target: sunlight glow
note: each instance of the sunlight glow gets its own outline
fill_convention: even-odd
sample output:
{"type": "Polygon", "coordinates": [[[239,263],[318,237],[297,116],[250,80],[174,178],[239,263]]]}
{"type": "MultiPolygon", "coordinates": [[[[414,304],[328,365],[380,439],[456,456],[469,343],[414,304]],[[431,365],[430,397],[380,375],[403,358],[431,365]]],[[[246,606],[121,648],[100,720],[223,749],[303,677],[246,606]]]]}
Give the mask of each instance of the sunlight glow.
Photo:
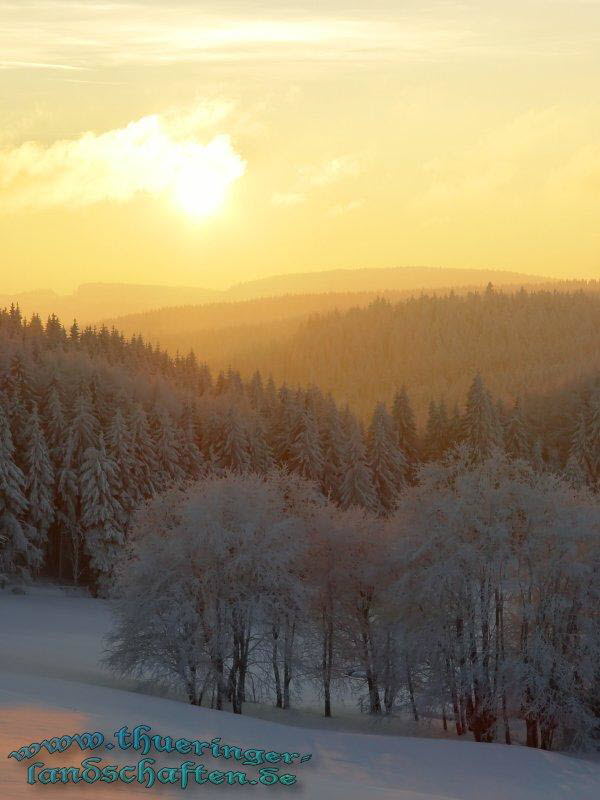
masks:
{"type": "Polygon", "coordinates": [[[177,177],[173,186],[173,199],[178,207],[191,216],[201,219],[210,216],[220,209],[225,202],[230,185],[245,172],[245,163],[232,153],[228,137],[217,137],[210,144],[203,148],[192,147],[186,152],[180,154],[177,177]]]}

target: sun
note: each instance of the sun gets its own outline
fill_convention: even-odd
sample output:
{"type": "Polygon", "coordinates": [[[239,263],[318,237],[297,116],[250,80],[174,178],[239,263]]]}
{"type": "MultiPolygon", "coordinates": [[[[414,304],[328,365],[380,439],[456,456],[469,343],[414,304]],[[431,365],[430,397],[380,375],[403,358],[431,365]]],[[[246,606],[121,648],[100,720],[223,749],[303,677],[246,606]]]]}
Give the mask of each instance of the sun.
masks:
{"type": "Polygon", "coordinates": [[[230,181],[217,175],[198,175],[193,172],[189,174],[183,174],[178,181],[174,189],[174,197],[176,205],[183,211],[193,217],[200,219],[211,216],[221,209],[225,202],[230,181]]]}
{"type": "Polygon", "coordinates": [[[223,135],[215,137],[206,147],[194,142],[185,143],[179,148],[176,169],[172,172],[171,184],[173,201],[179,209],[196,219],[202,219],[212,216],[222,209],[226,201],[231,184],[244,174],[246,164],[233,150],[228,136],[223,135]]]}

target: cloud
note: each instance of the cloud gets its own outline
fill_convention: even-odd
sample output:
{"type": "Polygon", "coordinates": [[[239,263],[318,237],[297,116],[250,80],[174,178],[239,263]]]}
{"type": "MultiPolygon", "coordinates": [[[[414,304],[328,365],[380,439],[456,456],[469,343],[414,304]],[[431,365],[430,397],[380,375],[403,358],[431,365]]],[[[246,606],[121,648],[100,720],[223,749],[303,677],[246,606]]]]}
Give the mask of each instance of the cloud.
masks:
{"type": "Polygon", "coordinates": [[[53,65],[60,53],[60,64],[92,67],[137,64],[170,64],[182,62],[292,60],[315,61],[376,61],[400,57],[411,60],[453,49],[470,37],[469,29],[452,18],[439,20],[418,12],[409,17],[403,13],[377,15],[372,8],[341,14],[324,4],[322,10],[284,8],[273,0],[262,3],[260,9],[249,3],[226,4],[206,3],[159,0],[153,3],[91,1],[66,3],[60,0],[23,0],[8,2],[0,1],[3,24],[0,28],[0,51],[7,62],[29,68],[53,65]]]}
{"type": "Polygon", "coordinates": [[[275,192],[272,196],[271,200],[274,205],[285,207],[300,205],[307,201],[306,195],[301,193],[291,192],[284,193],[275,192]]]}
{"type": "Polygon", "coordinates": [[[273,193],[271,200],[276,205],[285,207],[295,206],[305,203],[315,190],[323,190],[345,180],[355,178],[361,173],[362,169],[360,161],[356,156],[342,155],[324,161],[315,165],[306,165],[298,168],[296,180],[288,191],[273,193]]]}
{"type": "Polygon", "coordinates": [[[332,216],[340,216],[345,214],[359,209],[363,207],[364,203],[363,199],[357,199],[344,203],[340,203],[333,206],[329,209],[329,214],[332,216]]]}
{"type": "Polygon", "coordinates": [[[325,187],[347,178],[357,177],[361,171],[360,162],[356,157],[347,155],[334,158],[312,167],[304,167],[300,169],[299,176],[299,180],[300,184],[312,187],[320,188],[325,187]]]}
{"type": "Polygon", "coordinates": [[[188,111],[149,115],[131,122],[124,127],[99,133],[89,131],[75,139],[58,141],[46,145],[31,141],[0,152],[0,207],[8,210],[49,208],[56,206],[79,207],[104,201],[125,202],[142,193],[154,196],[171,195],[176,198],[202,192],[201,186],[221,197],[230,185],[245,173],[246,163],[235,150],[228,134],[213,135],[205,144],[196,138],[201,130],[224,119],[229,110],[228,104],[198,105],[188,111]]]}

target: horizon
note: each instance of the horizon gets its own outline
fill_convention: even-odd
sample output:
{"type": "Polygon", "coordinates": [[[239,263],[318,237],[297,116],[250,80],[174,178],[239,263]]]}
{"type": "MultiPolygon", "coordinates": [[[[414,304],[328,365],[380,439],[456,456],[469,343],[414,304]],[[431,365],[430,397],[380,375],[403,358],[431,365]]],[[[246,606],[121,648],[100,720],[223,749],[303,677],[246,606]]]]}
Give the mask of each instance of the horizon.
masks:
{"type": "MultiPolygon", "coordinates": [[[[74,284],[62,291],[49,286],[38,286],[28,289],[17,289],[13,291],[0,291],[0,296],[15,296],[19,295],[49,293],[61,298],[73,296],[81,289],[94,286],[127,287],[143,289],[179,289],[202,290],[219,294],[224,294],[233,289],[246,285],[282,278],[292,278],[307,275],[332,274],[348,272],[387,272],[407,270],[420,270],[434,272],[447,272],[451,274],[456,271],[477,273],[495,273],[533,279],[535,282],[574,281],[592,281],[597,279],[578,276],[566,278],[556,278],[548,275],[522,272],[508,269],[497,269],[489,267],[471,268],[431,266],[420,265],[417,266],[367,267],[339,267],[327,269],[309,269],[293,272],[276,272],[253,277],[219,286],[182,284],[174,282],[164,283],[143,283],[128,281],[91,280],[74,284]]],[[[378,291],[377,286],[370,291],[378,291]]],[[[446,288],[451,288],[451,281],[446,288]]],[[[423,288],[436,288],[424,286],[423,288]]]]}

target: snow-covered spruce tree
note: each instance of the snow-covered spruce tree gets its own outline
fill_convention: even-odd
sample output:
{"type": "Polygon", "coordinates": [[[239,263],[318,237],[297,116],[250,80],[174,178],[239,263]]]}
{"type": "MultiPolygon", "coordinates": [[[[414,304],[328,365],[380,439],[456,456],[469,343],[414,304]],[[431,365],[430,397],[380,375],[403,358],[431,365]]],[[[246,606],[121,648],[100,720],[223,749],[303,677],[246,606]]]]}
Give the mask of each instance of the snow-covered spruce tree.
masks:
{"type": "Polygon", "coordinates": [[[0,572],[28,577],[30,569],[39,566],[41,553],[35,544],[35,532],[25,520],[28,505],[25,493],[26,478],[14,460],[14,447],[5,407],[5,398],[0,395],[0,572]]]}
{"type": "Polygon", "coordinates": [[[278,402],[271,422],[269,435],[271,448],[277,464],[288,464],[292,455],[293,435],[301,409],[296,398],[285,384],[278,391],[278,402]]]}
{"type": "Polygon", "coordinates": [[[145,409],[140,403],[136,403],[131,412],[128,419],[128,426],[131,437],[132,470],[130,478],[130,484],[133,500],[135,505],[152,496],[157,490],[159,484],[158,475],[158,467],[150,427],[145,409]]]}
{"type": "Polygon", "coordinates": [[[274,460],[267,439],[266,424],[261,416],[257,415],[253,415],[250,421],[248,433],[248,441],[250,457],[250,466],[253,471],[263,475],[267,474],[274,466],[274,460]]]}
{"type": "Polygon", "coordinates": [[[346,509],[352,506],[358,506],[373,511],[379,511],[379,503],[373,480],[373,474],[368,462],[362,429],[356,420],[349,417],[344,449],[344,459],[339,494],[340,505],[346,509]]]}
{"type": "Polygon", "coordinates": [[[242,472],[249,469],[251,460],[250,446],[244,420],[240,411],[234,405],[230,407],[223,421],[223,426],[220,433],[220,438],[215,448],[218,465],[222,468],[242,472]]]}
{"type": "Polygon", "coordinates": [[[196,427],[196,412],[195,405],[191,402],[186,402],[180,415],[177,431],[178,440],[178,449],[180,456],[180,463],[186,477],[189,479],[197,480],[202,473],[205,467],[204,459],[198,445],[198,433],[196,427]]]}
{"type": "Polygon", "coordinates": [[[25,468],[25,493],[28,504],[26,519],[28,523],[37,548],[41,549],[46,540],[47,532],[54,519],[54,472],[45,438],[40,422],[37,406],[34,402],[31,408],[27,430],[23,459],[25,468]]]}
{"type": "Polygon", "coordinates": [[[84,388],[79,392],[74,401],[72,413],[69,425],[69,434],[72,440],[73,456],[76,463],[80,462],[83,454],[88,448],[96,446],[98,441],[99,427],[98,421],[94,415],[88,390],[84,388]]]}
{"type": "Polygon", "coordinates": [[[313,414],[309,408],[303,408],[299,414],[292,435],[289,462],[290,466],[303,477],[319,483],[322,477],[324,464],[323,457],[317,424],[313,414]]]}
{"type": "Polygon", "coordinates": [[[113,482],[122,512],[121,524],[125,526],[129,515],[133,509],[135,502],[136,491],[132,485],[133,467],[132,438],[123,413],[120,407],[117,407],[107,429],[106,436],[106,452],[115,464],[115,470],[113,482]]]}
{"type": "Polygon", "coordinates": [[[170,485],[176,485],[185,477],[181,462],[181,454],[179,448],[180,438],[170,415],[166,409],[159,408],[155,416],[153,428],[153,442],[157,468],[158,485],[163,489],[170,485]]]}
{"type": "Polygon", "coordinates": [[[600,391],[595,391],[589,399],[588,403],[582,402],[574,432],[571,441],[570,455],[577,463],[585,475],[587,484],[596,491],[600,485],[600,391]]]}
{"type": "Polygon", "coordinates": [[[440,399],[440,403],[430,402],[424,440],[422,449],[427,460],[432,461],[441,458],[451,444],[450,432],[447,411],[444,401],[440,399]]]}
{"type": "Polygon", "coordinates": [[[44,411],[44,415],[46,438],[54,466],[57,467],[61,459],[61,452],[64,446],[65,434],[66,426],[64,413],[59,391],[55,379],[50,385],[45,404],[42,407],[44,411]]]}
{"type": "Polygon", "coordinates": [[[339,492],[341,481],[342,469],[344,461],[344,442],[343,431],[339,411],[333,399],[329,397],[326,402],[326,409],[323,416],[322,450],[323,454],[323,471],[321,479],[321,487],[324,495],[339,503],[339,492]]]}
{"type": "Polygon", "coordinates": [[[92,576],[92,586],[98,592],[107,593],[111,576],[121,551],[124,539],[122,527],[123,523],[123,510],[117,497],[118,488],[116,463],[106,453],[103,436],[100,435],[97,447],[88,447],[84,454],[79,473],[79,487],[81,502],[81,524],[84,534],[84,546],[89,559],[92,576]]]}
{"type": "Polygon", "coordinates": [[[61,452],[61,459],[56,471],[55,512],[56,524],[55,536],[57,577],[61,580],[68,554],[73,582],[78,584],[81,573],[81,558],[82,538],[80,522],[80,513],[78,471],[78,467],[75,460],[74,438],[70,433],[61,452]]]}
{"type": "Polygon", "coordinates": [[[517,398],[509,418],[505,433],[505,443],[506,451],[511,457],[519,459],[529,459],[531,452],[531,447],[523,413],[521,399],[517,398]]]}
{"type": "Polygon", "coordinates": [[[463,440],[469,448],[473,459],[477,461],[483,460],[488,457],[494,449],[501,446],[500,426],[495,409],[479,372],[475,377],[468,392],[465,414],[463,420],[464,427],[463,434],[463,440]]]}
{"type": "Polygon", "coordinates": [[[394,430],[397,444],[404,454],[409,464],[414,465],[418,458],[418,441],[416,425],[413,411],[408,398],[406,387],[402,386],[401,390],[395,394],[393,401],[391,413],[392,417],[394,430]]]}
{"type": "Polygon", "coordinates": [[[380,506],[386,513],[396,507],[401,489],[406,485],[408,465],[405,457],[395,440],[392,424],[392,420],[383,403],[379,403],[376,407],[367,434],[367,454],[380,506]]]}

